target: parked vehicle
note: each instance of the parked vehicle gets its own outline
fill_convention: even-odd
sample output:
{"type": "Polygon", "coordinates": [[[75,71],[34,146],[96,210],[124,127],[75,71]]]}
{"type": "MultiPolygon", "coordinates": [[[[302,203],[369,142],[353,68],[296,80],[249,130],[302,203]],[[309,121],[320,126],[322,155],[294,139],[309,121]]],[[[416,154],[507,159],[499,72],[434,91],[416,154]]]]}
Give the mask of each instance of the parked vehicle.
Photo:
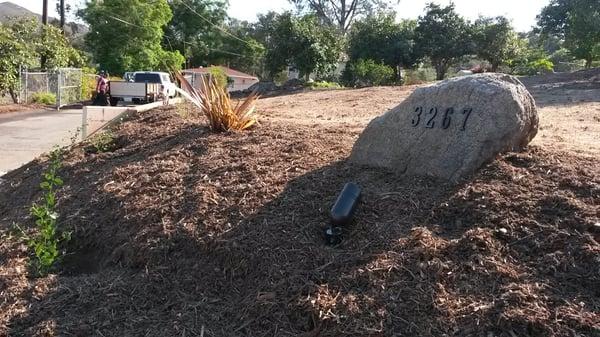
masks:
{"type": "Polygon", "coordinates": [[[119,101],[131,101],[134,103],[145,103],[152,102],[163,99],[166,97],[174,97],[176,94],[176,85],[172,82],[168,73],[162,72],[136,72],[132,73],[128,73],[128,78],[134,81],[111,81],[109,85],[110,99],[110,104],[115,107],[119,101]]]}

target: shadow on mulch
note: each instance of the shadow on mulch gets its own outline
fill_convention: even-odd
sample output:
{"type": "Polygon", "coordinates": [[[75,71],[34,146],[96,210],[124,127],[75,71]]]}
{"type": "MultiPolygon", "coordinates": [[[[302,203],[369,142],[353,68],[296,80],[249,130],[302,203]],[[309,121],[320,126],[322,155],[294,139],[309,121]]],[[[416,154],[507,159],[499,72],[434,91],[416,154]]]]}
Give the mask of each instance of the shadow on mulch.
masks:
{"type": "MultiPolygon", "coordinates": [[[[45,281],[29,281],[30,295],[18,296],[28,304],[23,314],[12,313],[7,335],[123,335],[288,336],[563,336],[573,332],[590,337],[597,331],[598,293],[598,245],[586,230],[595,217],[592,203],[599,195],[579,196],[552,183],[559,176],[598,184],[593,162],[576,165],[590,169],[575,176],[574,169],[546,159],[548,154],[538,150],[495,161],[462,185],[450,186],[435,180],[404,177],[389,171],[359,168],[343,161],[353,141],[343,131],[268,124],[250,133],[216,135],[193,123],[170,121],[158,112],[123,125],[118,133],[127,139],[127,145],[111,153],[75,154],[61,174],[65,177],[60,220],[74,231],[69,249],[73,254],[64,261],[64,273],[48,280],[48,292],[33,291],[34,284],[45,281]],[[341,245],[331,248],[324,244],[323,232],[330,207],[347,181],[355,181],[364,188],[363,202],[341,245]],[[571,228],[579,220],[586,224],[571,228]]],[[[23,179],[14,191],[33,190],[33,178],[23,179]]],[[[19,216],[19,212],[2,207],[1,218],[19,216]]],[[[18,201],[24,204],[35,196],[27,195],[18,201]]]]}

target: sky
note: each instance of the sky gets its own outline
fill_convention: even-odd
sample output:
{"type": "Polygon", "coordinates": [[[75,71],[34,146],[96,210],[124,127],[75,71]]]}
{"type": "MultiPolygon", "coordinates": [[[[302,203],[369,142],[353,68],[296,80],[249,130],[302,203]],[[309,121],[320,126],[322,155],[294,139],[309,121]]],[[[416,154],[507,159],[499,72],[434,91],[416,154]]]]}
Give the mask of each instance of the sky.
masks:
{"type": "MultiPolygon", "coordinates": [[[[479,15],[488,16],[496,16],[503,15],[511,19],[516,30],[521,32],[528,31],[535,23],[535,18],[542,8],[548,4],[550,0],[453,0],[458,13],[471,20],[475,20],[479,15]]],[[[273,10],[277,12],[281,12],[292,8],[288,0],[229,0],[230,7],[228,12],[230,16],[240,20],[255,21],[257,14],[273,10]]],[[[426,3],[433,2],[443,5],[449,4],[451,0],[401,0],[399,4],[395,6],[398,18],[415,19],[422,15],[426,3]]],[[[42,13],[42,0],[11,0],[15,3],[37,13],[42,13]]],[[[50,0],[50,16],[56,17],[54,1],[50,0]]],[[[67,3],[80,3],[80,0],[66,0],[67,3]]]]}

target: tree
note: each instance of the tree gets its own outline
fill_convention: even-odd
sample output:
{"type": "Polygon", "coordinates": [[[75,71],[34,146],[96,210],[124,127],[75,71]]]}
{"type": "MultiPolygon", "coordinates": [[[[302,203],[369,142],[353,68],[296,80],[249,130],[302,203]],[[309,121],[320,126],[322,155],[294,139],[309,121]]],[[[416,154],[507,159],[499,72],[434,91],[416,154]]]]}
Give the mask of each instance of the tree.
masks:
{"type": "Polygon", "coordinates": [[[381,0],[288,0],[301,12],[314,12],[323,23],[336,27],[344,35],[347,33],[353,22],[357,19],[374,13],[379,11],[382,12],[389,8],[389,4],[399,1],[381,0]]]}
{"type": "Polygon", "coordinates": [[[382,63],[393,68],[396,80],[401,80],[400,75],[400,68],[409,68],[414,66],[418,60],[414,51],[414,43],[416,22],[411,20],[405,20],[400,23],[395,23],[395,15],[383,15],[371,16],[356,22],[351,29],[348,38],[348,55],[351,62],[359,60],[373,60],[379,63],[382,63]]]}
{"type": "Polygon", "coordinates": [[[513,74],[522,75],[535,75],[544,72],[551,72],[554,66],[552,62],[548,57],[547,53],[541,48],[531,45],[531,42],[525,38],[517,38],[515,46],[515,56],[509,61],[507,63],[513,74]]]}
{"type": "Polygon", "coordinates": [[[17,100],[17,90],[19,83],[19,67],[23,66],[28,67],[41,66],[37,62],[43,55],[47,68],[53,68],[71,66],[82,66],[84,61],[78,50],[74,49],[58,28],[47,25],[39,29],[39,23],[33,19],[24,19],[0,25],[0,74],[0,94],[9,93],[16,104],[17,100]]]}
{"type": "Polygon", "coordinates": [[[184,58],[178,51],[170,52],[163,50],[161,46],[163,35],[163,29],[172,17],[172,13],[166,0],[157,0],[150,2],[139,0],[91,0],[85,9],[79,11],[78,15],[89,24],[90,30],[86,37],[86,44],[91,51],[95,60],[102,68],[114,73],[123,73],[127,71],[158,69],[166,70],[169,65],[179,67],[184,62],[184,58]]]}
{"type": "Polygon", "coordinates": [[[223,0],[174,0],[169,2],[173,17],[165,28],[165,33],[163,41],[163,47],[170,50],[177,50],[186,58],[186,67],[190,67],[196,65],[209,65],[213,63],[219,63],[223,56],[219,54],[215,55],[215,51],[222,47],[223,39],[227,35],[216,27],[223,27],[227,19],[227,2],[223,0]]]}
{"type": "Polygon", "coordinates": [[[591,67],[594,60],[600,59],[600,16],[600,2],[596,0],[551,0],[549,5],[545,7],[537,18],[539,29],[545,36],[556,35],[564,40],[564,45],[575,58],[586,60],[586,68],[591,67]]]}
{"type": "Polygon", "coordinates": [[[365,60],[359,59],[359,60],[348,62],[342,74],[342,81],[345,86],[360,87],[386,85],[391,83],[395,76],[393,68],[384,64],[379,64],[371,59],[365,60]]]}
{"type": "Polygon", "coordinates": [[[455,12],[454,4],[444,7],[431,3],[426,6],[426,15],[419,18],[415,32],[416,36],[415,41],[417,50],[419,55],[429,57],[436,71],[436,79],[443,80],[450,66],[472,51],[471,35],[470,28],[467,22],[455,12]]]}
{"type": "Polygon", "coordinates": [[[255,39],[253,26],[245,22],[241,22],[231,19],[227,29],[233,36],[228,35],[224,37],[222,45],[219,50],[214,53],[221,53],[224,60],[230,67],[252,74],[260,74],[264,66],[264,61],[265,49],[264,45],[255,39]]]}
{"type": "Polygon", "coordinates": [[[288,13],[278,16],[267,50],[267,67],[272,75],[283,70],[288,66],[292,65],[299,69],[300,75],[308,79],[311,73],[316,72],[320,74],[324,74],[332,71],[338,62],[342,47],[341,39],[336,33],[334,29],[320,24],[315,16],[310,15],[299,18],[293,17],[288,13]]]}
{"type": "Polygon", "coordinates": [[[516,56],[516,46],[518,37],[511,25],[509,20],[502,16],[492,18],[480,18],[475,22],[473,36],[475,44],[475,49],[478,56],[491,64],[492,71],[496,72],[499,66],[506,63],[516,56]]]}
{"type": "Polygon", "coordinates": [[[36,52],[40,55],[44,57],[46,61],[45,65],[47,69],[52,69],[69,66],[76,67],[80,67],[85,64],[84,60],[79,51],[72,47],[67,39],[63,34],[61,30],[53,26],[48,25],[42,27],[41,35],[38,38],[39,43],[36,43],[36,52]]]}
{"type": "Polygon", "coordinates": [[[9,93],[14,102],[17,103],[18,98],[16,90],[19,84],[19,66],[32,66],[35,62],[36,55],[34,45],[30,43],[31,38],[34,34],[36,25],[32,21],[30,25],[25,20],[11,25],[0,24],[0,72],[3,76],[0,76],[0,92],[2,95],[9,93]]]}

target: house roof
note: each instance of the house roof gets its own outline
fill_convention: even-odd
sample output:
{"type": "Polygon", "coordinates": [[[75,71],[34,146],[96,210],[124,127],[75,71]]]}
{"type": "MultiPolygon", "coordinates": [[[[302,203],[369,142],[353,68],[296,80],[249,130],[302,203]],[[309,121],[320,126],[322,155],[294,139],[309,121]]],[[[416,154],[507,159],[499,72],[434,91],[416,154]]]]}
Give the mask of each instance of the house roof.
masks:
{"type": "Polygon", "coordinates": [[[224,71],[227,76],[230,77],[248,78],[253,79],[258,79],[257,77],[252,75],[241,72],[224,66],[211,66],[209,67],[201,67],[197,68],[185,69],[184,72],[188,72],[205,74],[210,73],[211,70],[215,68],[219,68],[224,71]]]}

